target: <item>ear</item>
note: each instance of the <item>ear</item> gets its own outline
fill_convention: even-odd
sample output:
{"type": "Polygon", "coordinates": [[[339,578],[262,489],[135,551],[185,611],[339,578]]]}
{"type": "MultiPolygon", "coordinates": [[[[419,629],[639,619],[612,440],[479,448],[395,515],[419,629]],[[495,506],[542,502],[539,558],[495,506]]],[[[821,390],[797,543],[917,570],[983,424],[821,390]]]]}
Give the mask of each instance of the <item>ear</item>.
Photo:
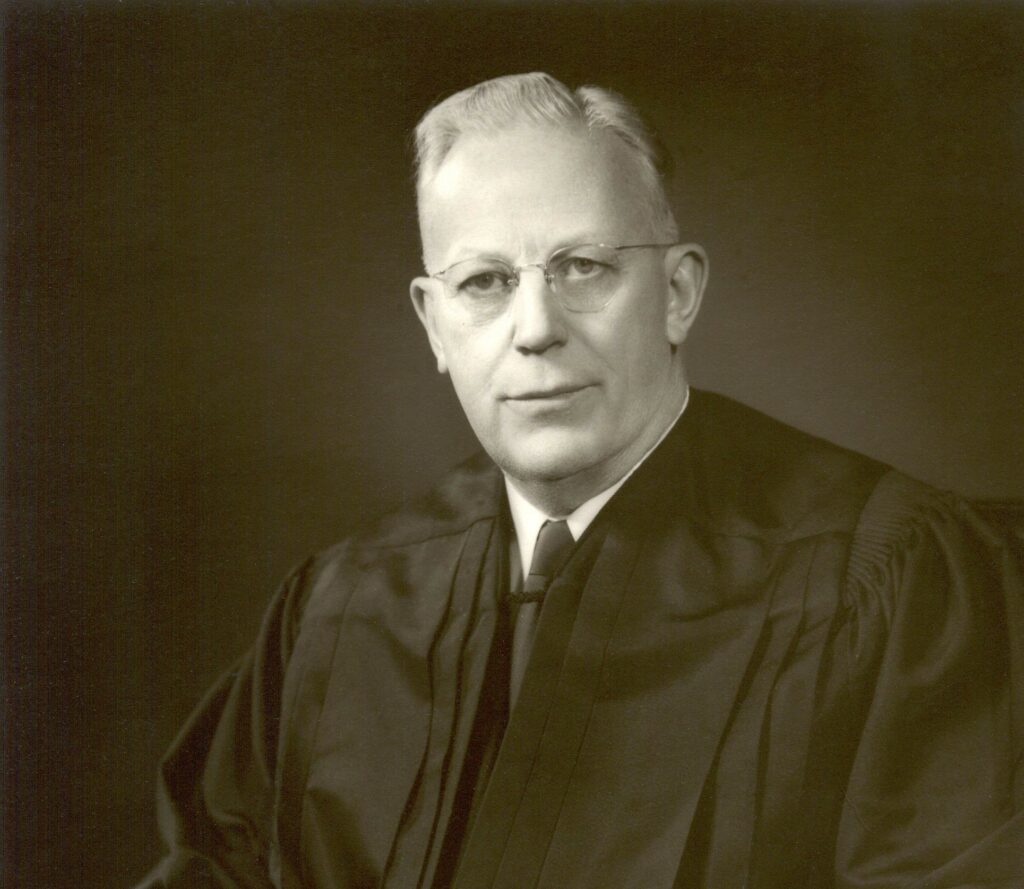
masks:
{"type": "Polygon", "coordinates": [[[440,283],[435,279],[427,277],[417,277],[410,283],[410,297],[417,315],[427,334],[430,346],[436,358],[438,373],[447,373],[447,363],[445,358],[443,344],[438,331],[437,306],[438,293],[437,289],[440,283]]]}
{"type": "Polygon", "coordinates": [[[684,342],[699,310],[708,276],[708,261],[706,253],[700,245],[690,243],[673,246],[666,253],[666,272],[669,277],[669,287],[666,308],[666,337],[673,346],[679,346],[684,342]]]}

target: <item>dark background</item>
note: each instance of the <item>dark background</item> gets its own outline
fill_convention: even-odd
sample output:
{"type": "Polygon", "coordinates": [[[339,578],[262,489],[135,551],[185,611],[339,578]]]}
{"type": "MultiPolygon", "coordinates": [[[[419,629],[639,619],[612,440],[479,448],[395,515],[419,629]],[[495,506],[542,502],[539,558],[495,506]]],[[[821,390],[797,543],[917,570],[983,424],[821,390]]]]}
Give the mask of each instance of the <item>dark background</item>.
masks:
{"type": "Polygon", "coordinates": [[[694,380],[936,483],[982,498],[1024,497],[1024,382],[1021,236],[1024,219],[1024,17],[1020,6],[825,5],[537,6],[173,5],[166,3],[113,6],[7,5],[5,29],[7,255],[4,310],[6,810],[4,869],[9,887],[126,886],[158,856],[151,797],[157,759],[205,686],[246,647],[276,581],[308,552],[336,540],[368,515],[404,502],[474,445],[446,381],[438,377],[405,295],[419,262],[406,135],[427,106],[445,93],[499,73],[545,68],[573,85],[590,80],[620,90],[644,106],[677,157],[676,202],[684,234],[705,244],[712,258],[711,284],[690,353],[694,380]]]}

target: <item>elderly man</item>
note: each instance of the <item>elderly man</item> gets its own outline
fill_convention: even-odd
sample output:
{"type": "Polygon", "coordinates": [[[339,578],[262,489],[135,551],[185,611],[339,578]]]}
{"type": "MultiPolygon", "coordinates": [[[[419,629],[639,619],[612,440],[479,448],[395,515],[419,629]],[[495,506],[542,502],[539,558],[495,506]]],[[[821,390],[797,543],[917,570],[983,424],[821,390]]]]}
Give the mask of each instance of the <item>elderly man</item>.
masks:
{"type": "Polygon", "coordinates": [[[172,852],[145,884],[151,887],[552,887],[858,887],[1023,886],[1024,610],[1019,555],[960,500],[688,384],[682,350],[706,286],[708,262],[700,246],[679,243],[652,137],[629,104],[593,86],[572,92],[545,74],[489,80],[432,108],[417,128],[419,212],[426,272],[410,289],[440,371],[448,374],[485,454],[457,469],[420,503],[307,562],[278,593],[253,651],[210,694],[176,742],[162,767],[162,819],[172,852]]]}

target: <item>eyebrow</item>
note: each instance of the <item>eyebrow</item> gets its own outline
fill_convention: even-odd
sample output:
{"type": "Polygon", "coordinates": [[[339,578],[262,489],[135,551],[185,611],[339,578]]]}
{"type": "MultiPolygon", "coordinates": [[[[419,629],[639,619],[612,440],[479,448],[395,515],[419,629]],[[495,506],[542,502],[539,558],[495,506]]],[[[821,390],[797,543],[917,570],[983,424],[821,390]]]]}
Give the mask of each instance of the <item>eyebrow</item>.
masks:
{"type": "MultiPolygon", "coordinates": [[[[620,243],[621,238],[600,237],[590,232],[585,232],[571,237],[558,239],[553,248],[547,251],[544,256],[545,259],[565,248],[588,244],[601,244],[614,245],[620,243]]],[[[449,266],[455,263],[478,258],[488,258],[499,259],[512,265],[515,261],[501,250],[490,250],[470,247],[465,250],[461,250],[446,264],[449,266]]]]}

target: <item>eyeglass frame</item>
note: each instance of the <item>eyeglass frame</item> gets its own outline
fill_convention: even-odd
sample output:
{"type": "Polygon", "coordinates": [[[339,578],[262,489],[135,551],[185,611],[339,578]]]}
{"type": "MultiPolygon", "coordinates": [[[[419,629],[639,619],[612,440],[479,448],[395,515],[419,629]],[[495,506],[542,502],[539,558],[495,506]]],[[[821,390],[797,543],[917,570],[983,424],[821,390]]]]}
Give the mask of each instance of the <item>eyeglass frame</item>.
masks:
{"type": "MultiPolygon", "coordinates": [[[[589,310],[571,308],[565,304],[559,295],[559,290],[554,284],[554,276],[549,267],[552,261],[560,254],[567,253],[585,247],[596,247],[618,251],[637,249],[672,248],[680,245],[678,241],[671,243],[650,243],[615,245],[600,243],[583,243],[570,245],[554,250],[544,262],[527,263],[516,267],[496,257],[492,259],[510,271],[509,281],[512,285],[509,290],[510,296],[520,286],[520,272],[531,267],[542,271],[546,284],[559,299],[559,303],[568,311],[582,314],[602,311],[610,302],[613,295],[600,306],[589,310]]],[[[483,260],[487,256],[477,256],[459,260],[436,273],[428,273],[429,277],[440,281],[447,286],[454,289],[454,285],[444,277],[452,268],[466,262],[471,262],[477,259],[483,260]]]]}

